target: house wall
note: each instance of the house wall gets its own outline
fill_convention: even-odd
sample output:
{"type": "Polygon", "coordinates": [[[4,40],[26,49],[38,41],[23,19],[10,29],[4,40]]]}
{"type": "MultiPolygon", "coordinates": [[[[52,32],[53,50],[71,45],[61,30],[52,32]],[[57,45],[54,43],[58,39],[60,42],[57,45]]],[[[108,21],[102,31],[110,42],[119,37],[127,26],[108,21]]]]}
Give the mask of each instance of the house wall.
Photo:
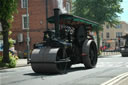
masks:
{"type": "MultiPolygon", "coordinates": [[[[102,32],[101,33],[101,40],[102,46],[109,44],[110,44],[110,47],[108,48],[113,49],[119,48],[119,38],[116,37],[116,33],[118,32],[122,33],[122,36],[126,34],[128,31],[128,24],[126,22],[122,21],[121,20],[120,24],[117,25],[120,25],[120,28],[108,26],[110,27],[107,29],[107,25],[108,25],[106,22],[104,26],[103,24],[103,28],[104,28],[102,32]],[[108,32],[110,37],[108,38],[107,39],[106,35],[108,32]]],[[[123,46],[125,42],[123,39],[120,39],[121,41],[120,45],[123,46]]]]}

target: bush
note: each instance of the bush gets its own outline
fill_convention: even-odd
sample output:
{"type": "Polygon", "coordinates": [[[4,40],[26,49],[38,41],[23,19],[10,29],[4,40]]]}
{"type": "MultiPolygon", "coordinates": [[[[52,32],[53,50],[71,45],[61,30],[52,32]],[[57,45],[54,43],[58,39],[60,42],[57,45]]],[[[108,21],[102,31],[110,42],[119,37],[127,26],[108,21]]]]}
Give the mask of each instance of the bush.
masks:
{"type": "Polygon", "coordinates": [[[10,63],[2,63],[2,56],[0,56],[0,67],[5,67],[12,68],[16,67],[16,59],[17,61],[18,57],[14,55],[11,54],[13,53],[9,53],[9,55],[10,63]]]}
{"type": "Polygon", "coordinates": [[[16,66],[16,61],[18,58],[18,57],[11,53],[9,53],[10,62],[8,67],[11,68],[17,67],[16,66]]]}
{"type": "Polygon", "coordinates": [[[9,47],[13,47],[15,42],[16,41],[11,38],[9,38],[9,47]]]}
{"type": "Polygon", "coordinates": [[[2,62],[2,58],[4,57],[0,56],[0,62],[2,62]]]}
{"type": "Polygon", "coordinates": [[[8,67],[10,65],[8,63],[4,63],[0,62],[0,67],[8,67]]]}
{"type": "Polygon", "coordinates": [[[9,68],[13,68],[16,67],[16,58],[12,57],[10,57],[10,62],[8,66],[9,68]]]}
{"type": "Polygon", "coordinates": [[[102,51],[100,50],[99,49],[98,56],[101,55],[102,51]]]}

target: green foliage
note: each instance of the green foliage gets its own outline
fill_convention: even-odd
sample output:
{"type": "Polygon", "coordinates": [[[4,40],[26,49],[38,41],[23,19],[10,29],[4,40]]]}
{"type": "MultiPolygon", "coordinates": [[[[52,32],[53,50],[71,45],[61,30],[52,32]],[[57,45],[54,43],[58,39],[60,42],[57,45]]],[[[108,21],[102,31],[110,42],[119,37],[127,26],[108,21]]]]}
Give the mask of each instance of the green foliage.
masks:
{"type": "Polygon", "coordinates": [[[15,42],[12,38],[9,38],[9,44],[10,46],[8,47],[13,47],[15,42]]]}
{"type": "Polygon", "coordinates": [[[90,19],[91,20],[93,20],[97,22],[101,25],[105,23],[106,22],[108,22],[111,26],[118,23],[118,17],[117,13],[122,13],[123,11],[122,7],[121,9],[120,2],[121,4],[122,0],[76,0],[74,3],[74,8],[73,12],[75,15],[90,19]]]}
{"type": "Polygon", "coordinates": [[[10,65],[8,63],[4,63],[0,62],[0,67],[8,67],[10,65]]]}
{"type": "Polygon", "coordinates": [[[7,63],[9,62],[9,43],[8,39],[9,29],[11,27],[11,23],[13,20],[13,15],[16,11],[17,13],[17,1],[19,0],[0,0],[0,23],[1,21],[3,32],[2,30],[3,40],[4,47],[3,52],[3,58],[2,62],[7,63]]]}
{"type": "Polygon", "coordinates": [[[13,34],[12,33],[12,31],[9,31],[9,35],[13,34]]]}
{"type": "Polygon", "coordinates": [[[4,57],[0,56],[0,67],[5,67],[12,68],[16,67],[16,63],[18,58],[17,56],[13,55],[10,53],[9,52],[9,56],[10,62],[8,63],[4,63],[3,64],[2,59],[4,57]]]}
{"type": "Polygon", "coordinates": [[[10,56],[10,62],[8,66],[10,68],[12,68],[16,67],[16,58],[15,58],[12,56],[10,56]]]}
{"type": "Polygon", "coordinates": [[[0,21],[2,24],[3,31],[8,31],[9,27],[10,29],[11,23],[13,20],[13,15],[16,11],[17,13],[17,1],[19,0],[0,0],[0,21]],[[5,25],[6,23],[6,27],[5,25]]]}
{"type": "Polygon", "coordinates": [[[7,21],[10,20],[8,21],[13,21],[13,16],[12,16],[17,10],[16,11],[17,7],[17,0],[0,0],[0,11],[1,9],[0,14],[0,20],[2,20],[2,19],[7,21]]]}
{"type": "MultiPolygon", "coordinates": [[[[109,26],[113,26],[119,23],[118,19],[118,15],[116,14],[124,12],[123,11],[123,10],[120,5],[120,3],[123,1],[121,0],[75,0],[75,2],[73,4],[73,14],[81,17],[89,19],[95,21],[99,23],[99,27],[96,28],[99,28],[95,30],[95,29],[93,30],[97,32],[95,33],[99,33],[98,31],[102,30],[103,29],[102,25],[106,22],[109,24],[111,25],[109,26]]],[[[97,34],[98,49],[100,45],[99,40],[100,42],[99,34],[97,34]]]]}
{"type": "Polygon", "coordinates": [[[2,62],[2,60],[3,56],[0,56],[0,62],[2,62]]]}

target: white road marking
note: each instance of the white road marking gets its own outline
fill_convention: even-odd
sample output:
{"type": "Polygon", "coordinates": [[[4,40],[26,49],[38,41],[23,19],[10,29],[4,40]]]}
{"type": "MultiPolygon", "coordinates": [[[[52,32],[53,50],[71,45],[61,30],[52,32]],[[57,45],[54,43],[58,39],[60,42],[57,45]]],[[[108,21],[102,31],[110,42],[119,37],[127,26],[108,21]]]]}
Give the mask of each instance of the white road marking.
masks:
{"type": "Polygon", "coordinates": [[[125,73],[121,74],[118,76],[113,78],[102,84],[100,85],[117,85],[117,83],[121,83],[119,82],[124,81],[122,80],[128,77],[128,72],[125,73]]]}

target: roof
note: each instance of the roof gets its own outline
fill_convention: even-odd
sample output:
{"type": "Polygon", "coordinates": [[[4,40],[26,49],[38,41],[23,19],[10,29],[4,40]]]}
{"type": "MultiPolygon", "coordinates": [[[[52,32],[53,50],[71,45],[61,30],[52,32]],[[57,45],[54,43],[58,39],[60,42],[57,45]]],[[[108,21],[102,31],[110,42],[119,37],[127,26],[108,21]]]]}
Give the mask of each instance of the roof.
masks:
{"type": "MultiPolygon", "coordinates": [[[[84,18],[81,18],[81,17],[68,14],[61,14],[59,15],[60,21],[59,23],[61,24],[72,25],[72,26],[75,25],[85,24],[86,25],[98,26],[98,23],[84,18]]],[[[55,23],[55,18],[56,17],[52,16],[47,19],[49,23],[55,23]]]]}

